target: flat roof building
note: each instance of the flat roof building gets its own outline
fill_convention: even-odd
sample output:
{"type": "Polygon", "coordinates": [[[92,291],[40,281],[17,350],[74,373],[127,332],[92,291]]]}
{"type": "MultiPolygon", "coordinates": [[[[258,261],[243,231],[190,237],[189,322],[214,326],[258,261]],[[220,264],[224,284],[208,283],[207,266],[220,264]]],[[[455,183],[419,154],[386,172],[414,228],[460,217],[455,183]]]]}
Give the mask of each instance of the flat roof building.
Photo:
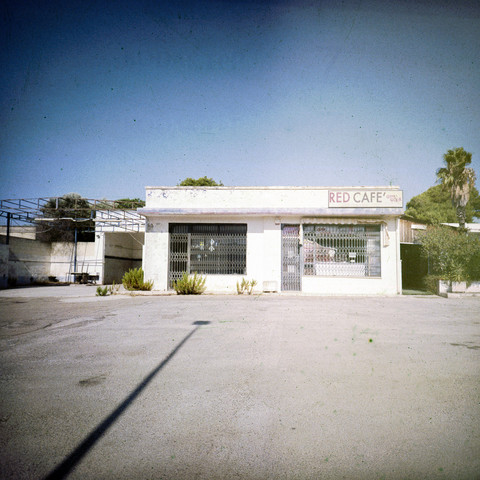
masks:
{"type": "Polygon", "coordinates": [[[172,290],[173,284],[184,272],[205,275],[207,291],[236,293],[236,283],[243,278],[257,281],[257,291],[288,291],[318,294],[401,294],[401,277],[399,219],[403,212],[402,191],[397,187],[146,187],[146,205],[136,211],[146,217],[143,265],[146,280],[154,280],[154,290],[172,290]]]}

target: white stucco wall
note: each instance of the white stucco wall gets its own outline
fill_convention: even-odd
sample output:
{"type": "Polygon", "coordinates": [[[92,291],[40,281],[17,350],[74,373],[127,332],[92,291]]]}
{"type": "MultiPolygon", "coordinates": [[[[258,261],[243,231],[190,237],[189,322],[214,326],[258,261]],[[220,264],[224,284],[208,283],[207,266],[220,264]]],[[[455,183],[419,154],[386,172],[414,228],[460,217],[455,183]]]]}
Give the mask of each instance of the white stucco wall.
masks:
{"type": "MultiPolygon", "coordinates": [[[[299,224],[300,218],[291,218],[276,219],[272,217],[214,217],[210,216],[201,218],[201,223],[247,223],[247,275],[207,275],[206,285],[209,292],[236,292],[236,282],[244,278],[257,280],[257,291],[262,289],[263,282],[275,282],[280,291],[281,285],[281,224],[299,224]]],[[[396,246],[398,240],[395,219],[389,219],[387,223],[389,238],[389,244],[385,246],[385,226],[382,226],[381,241],[381,278],[369,278],[305,276],[302,277],[302,292],[307,293],[340,294],[385,294],[389,295],[400,293],[398,279],[399,258],[396,246]]],[[[154,281],[154,290],[168,290],[168,254],[169,244],[168,223],[194,223],[200,220],[196,217],[180,217],[152,218],[148,219],[143,264],[146,278],[154,281]]],[[[322,223],[320,218],[317,223],[322,223]]]]}
{"type": "Polygon", "coordinates": [[[402,207],[402,191],[397,187],[386,187],[146,187],[146,205],[144,209],[139,209],[140,212],[155,208],[168,209],[256,209],[261,208],[265,210],[287,209],[308,211],[314,209],[331,209],[332,213],[339,212],[343,209],[358,208],[385,208],[402,207]]]}
{"type": "MultiPolygon", "coordinates": [[[[210,216],[202,218],[202,223],[247,223],[247,275],[207,275],[206,287],[210,291],[223,291],[236,292],[236,282],[243,278],[254,279],[260,282],[268,268],[266,264],[271,256],[264,258],[265,245],[264,228],[264,218],[228,217],[217,217],[210,216]]],[[[168,264],[169,238],[168,227],[169,223],[199,223],[198,217],[170,217],[166,218],[154,217],[149,218],[147,224],[147,230],[145,234],[145,243],[143,263],[146,278],[154,281],[154,290],[167,290],[168,284],[168,264]]]]}
{"type": "Polygon", "coordinates": [[[169,236],[168,231],[168,220],[159,218],[149,218],[146,227],[143,260],[143,267],[145,279],[154,281],[154,290],[167,290],[168,282],[168,259],[169,245],[168,240],[169,236]]]}

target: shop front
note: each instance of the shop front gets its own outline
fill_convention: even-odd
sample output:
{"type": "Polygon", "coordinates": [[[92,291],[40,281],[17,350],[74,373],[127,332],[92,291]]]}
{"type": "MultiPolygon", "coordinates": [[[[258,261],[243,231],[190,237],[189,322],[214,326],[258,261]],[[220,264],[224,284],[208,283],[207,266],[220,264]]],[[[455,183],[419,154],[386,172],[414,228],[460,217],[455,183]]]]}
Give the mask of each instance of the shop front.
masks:
{"type": "Polygon", "coordinates": [[[401,292],[401,273],[398,225],[403,206],[402,191],[397,187],[146,187],[146,206],[137,211],[146,217],[146,225],[143,266],[147,280],[154,280],[154,290],[169,290],[184,273],[196,273],[206,276],[207,291],[236,293],[236,283],[243,279],[256,280],[256,291],[299,292],[317,294],[396,294],[401,292]]]}

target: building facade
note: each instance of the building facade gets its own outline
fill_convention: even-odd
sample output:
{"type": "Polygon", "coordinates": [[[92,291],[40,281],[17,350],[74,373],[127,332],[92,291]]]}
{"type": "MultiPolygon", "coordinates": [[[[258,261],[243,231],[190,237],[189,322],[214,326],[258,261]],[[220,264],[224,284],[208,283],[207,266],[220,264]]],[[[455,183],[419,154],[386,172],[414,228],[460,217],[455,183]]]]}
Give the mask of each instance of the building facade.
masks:
{"type": "Polygon", "coordinates": [[[391,295],[401,293],[401,277],[399,219],[403,211],[402,191],[397,187],[146,187],[146,206],[137,211],[146,218],[143,264],[146,279],[154,281],[154,289],[164,291],[172,289],[174,283],[184,272],[205,275],[207,291],[236,293],[236,283],[244,278],[257,281],[257,291],[300,292],[318,294],[382,294],[391,295]]]}

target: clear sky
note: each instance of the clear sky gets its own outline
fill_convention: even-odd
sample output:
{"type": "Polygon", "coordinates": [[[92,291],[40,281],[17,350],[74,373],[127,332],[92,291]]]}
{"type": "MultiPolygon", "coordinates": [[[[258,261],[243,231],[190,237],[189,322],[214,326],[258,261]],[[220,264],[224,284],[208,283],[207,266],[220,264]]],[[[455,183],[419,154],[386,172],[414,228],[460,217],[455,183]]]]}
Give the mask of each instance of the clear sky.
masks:
{"type": "Polygon", "coordinates": [[[0,77],[0,198],[59,196],[73,191],[89,198],[145,197],[145,185],[175,185],[186,177],[209,176],[228,185],[301,185],[324,186],[400,185],[406,201],[435,184],[435,174],[447,149],[462,146],[473,154],[473,166],[480,178],[480,2],[465,0],[369,0],[321,1],[283,0],[274,1],[242,0],[165,2],[149,0],[44,0],[3,0],[0,8],[1,70],[0,77]]]}

